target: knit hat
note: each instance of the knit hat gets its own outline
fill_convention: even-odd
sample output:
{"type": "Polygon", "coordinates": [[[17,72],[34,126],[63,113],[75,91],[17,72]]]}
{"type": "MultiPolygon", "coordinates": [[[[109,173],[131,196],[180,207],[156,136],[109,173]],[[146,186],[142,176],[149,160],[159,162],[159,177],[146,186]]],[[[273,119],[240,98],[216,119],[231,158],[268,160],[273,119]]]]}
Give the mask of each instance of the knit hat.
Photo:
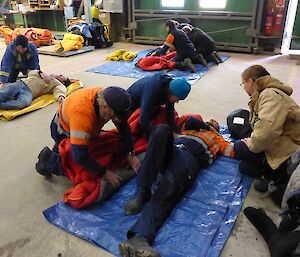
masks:
{"type": "Polygon", "coordinates": [[[176,78],[178,79],[173,79],[169,84],[169,89],[172,95],[176,96],[179,100],[184,100],[187,96],[189,93],[191,89],[191,86],[186,79],[182,78],[176,78]]]}
{"type": "Polygon", "coordinates": [[[29,46],[29,42],[28,38],[23,35],[18,35],[15,39],[14,41],[16,46],[20,46],[19,45],[23,47],[21,48],[25,48],[29,46]]]}
{"type": "Polygon", "coordinates": [[[119,87],[108,87],[103,91],[103,95],[105,100],[108,105],[113,111],[116,116],[120,119],[122,120],[126,120],[130,117],[131,113],[131,97],[127,91],[119,87]]]}
{"type": "Polygon", "coordinates": [[[167,25],[170,29],[171,30],[175,28],[178,23],[177,21],[173,20],[168,20],[165,25],[166,27],[167,25]]]}

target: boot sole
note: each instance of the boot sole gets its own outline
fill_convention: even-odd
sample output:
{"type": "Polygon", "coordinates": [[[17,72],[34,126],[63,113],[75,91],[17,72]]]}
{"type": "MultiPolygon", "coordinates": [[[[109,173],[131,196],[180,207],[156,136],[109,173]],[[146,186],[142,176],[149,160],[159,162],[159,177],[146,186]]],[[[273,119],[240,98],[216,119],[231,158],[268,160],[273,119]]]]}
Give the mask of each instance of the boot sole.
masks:
{"type": "Polygon", "coordinates": [[[157,255],[152,255],[152,254],[146,251],[137,249],[132,246],[132,245],[125,243],[120,243],[119,246],[119,250],[122,256],[125,257],[161,257],[157,255]]]}

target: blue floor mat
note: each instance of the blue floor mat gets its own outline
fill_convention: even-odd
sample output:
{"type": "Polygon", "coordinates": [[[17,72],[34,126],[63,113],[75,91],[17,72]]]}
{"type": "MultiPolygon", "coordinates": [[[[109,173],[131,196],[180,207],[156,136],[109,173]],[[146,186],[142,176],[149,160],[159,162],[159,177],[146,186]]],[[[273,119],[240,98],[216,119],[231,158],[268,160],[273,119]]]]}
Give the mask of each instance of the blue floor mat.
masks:
{"type": "MultiPolygon", "coordinates": [[[[241,208],[243,202],[250,187],[252,180],[248,177],[241,175],[238,169],[238,161],[225,157],[218,157],[215,163],[200,172],[193,186],[176,206],[167,220],[160,229],[155,240],[154,245],[161,253],[163,257],[218,257],[228,237],[241,208]]],[[[104,204],[97,204],[90,208],[82,210],[74,209],[60,202],[44,211],[44,215],[49,222],[69,232],[107,250],[118,256],[118,245],[121,241],[126,239],[126,232],[130,228],[138,216],[130,217],[123,215],[123,208],[130,195],[134,192],[136,180],[132,179],[104,204]]]]}
{"type": "MultiPolygon", "coordinates": [[[[140,58],[145,57],[150,50],[144,50],[146,51],[139,52],[136,58],[132,62],[122,61],[112,61],[108,63],[92,68],[91,68],[86,71],[91,72],[119,76],[130,77],[140,79],[147,76],[152,75],[156,73],[166,73],[173,77],[184,77],[192,84],[202,77],[208,70],[208,68],[203,66],[199,64],[196,65],[196,73],[192,73],[189,71],[181,71],[177,69],[172,70],[150,71],[145,71],[139,68],[135,67],[135,65],[140,58]]],[[[228,59],[228,56],[222,56],[222,60],[224,61],[228,59]]],[[[215,65],[214,63],[210,62],[208,65],[208,67],[215,65]]]]}

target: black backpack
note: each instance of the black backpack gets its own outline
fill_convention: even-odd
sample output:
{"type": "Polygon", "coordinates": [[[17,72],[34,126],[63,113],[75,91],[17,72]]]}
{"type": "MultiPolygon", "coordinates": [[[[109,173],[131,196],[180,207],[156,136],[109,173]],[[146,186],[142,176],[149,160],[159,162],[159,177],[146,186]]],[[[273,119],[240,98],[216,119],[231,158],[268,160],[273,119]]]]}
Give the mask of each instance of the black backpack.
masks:
{"type": "Polygon", "coordinates": [[[95,46],[95,48],[104,48],[112,46],[113,44],[109,39],[106,35],[108,35],[108,28],[99,20],[97,20],[89,25],[89,29],[92,36],[91,40],[90,38],[89,41],[89,45],[95,46]]]}
{"type": "Polygon", "coordinates": [[[227,122],[228,128],[232,138],[239,139],[250,137],[251,133],[252,133],[252,129],[249,122],[249,115],[250,115],[249,111],[242,109],[237,109],[229,114],[227,118],[227,122]]]}

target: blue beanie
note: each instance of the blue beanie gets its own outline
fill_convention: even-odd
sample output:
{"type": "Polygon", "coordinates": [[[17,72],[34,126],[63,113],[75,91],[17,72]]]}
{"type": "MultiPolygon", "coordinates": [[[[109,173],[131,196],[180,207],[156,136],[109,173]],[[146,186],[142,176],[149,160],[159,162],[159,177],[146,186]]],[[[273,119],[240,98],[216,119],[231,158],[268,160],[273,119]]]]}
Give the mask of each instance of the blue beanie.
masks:
{"type": "Polygon", "coordinates": [[[191,86],[186,79],[182,78],[176,78],[178,79],[173,79],[169,84],[169,89],[172,95],[176,96],[179,100],[184,100],[187,96],[189,93],[191,89],[191,86]]]}

